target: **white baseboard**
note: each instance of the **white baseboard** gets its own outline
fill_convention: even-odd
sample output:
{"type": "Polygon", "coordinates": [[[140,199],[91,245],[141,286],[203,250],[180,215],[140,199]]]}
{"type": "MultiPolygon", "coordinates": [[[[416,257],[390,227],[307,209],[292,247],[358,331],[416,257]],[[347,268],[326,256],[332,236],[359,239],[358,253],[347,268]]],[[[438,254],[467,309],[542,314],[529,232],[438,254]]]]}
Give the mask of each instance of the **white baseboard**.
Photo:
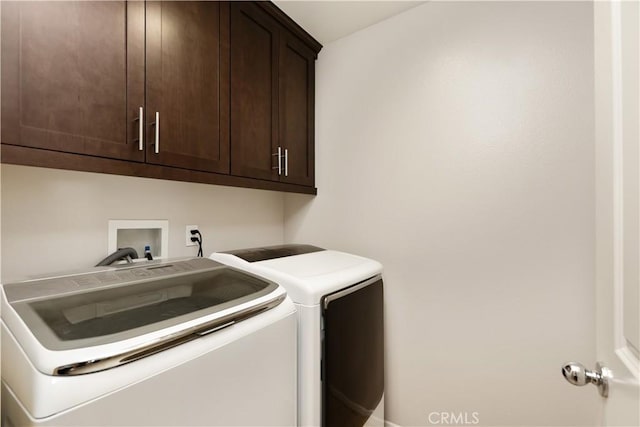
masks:
{"type": "Polygon", "coordinates": [[[385,420],[384,425],[386,427],[400,427],[402,426],[393,423],[389,421],[385,420]]]}

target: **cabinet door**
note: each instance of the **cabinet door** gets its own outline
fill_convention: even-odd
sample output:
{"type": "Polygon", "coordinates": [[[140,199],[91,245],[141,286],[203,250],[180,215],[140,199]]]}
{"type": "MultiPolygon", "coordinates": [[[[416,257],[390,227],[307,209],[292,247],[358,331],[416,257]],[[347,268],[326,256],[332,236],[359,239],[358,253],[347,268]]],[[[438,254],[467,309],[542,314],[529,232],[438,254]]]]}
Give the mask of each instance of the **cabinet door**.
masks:
{"type": "Polygon", "coordinates": [[[227,173],[229,168],[228,107],[228,43],[224,42],[228,29],[228,3],[209,1],[157,1],[146,3],[147,21],[147,61],[146,65],[147,127],[148,133],[146,162],[203,171],[227,173]],[[160,141],[156,147],[156,138],[160,141]]]}
{"type": "Polygon", "coordinates": [[[2,2],[2,143],[113,158],[142,161],[145,157],[138,144],[139,130],[137,117],[144,100],[144,7],[142,2],[52,2],[2,2]]]}
{"type": "Polygon", "coordinates": [[[279,78],[280,102],[279,120],[280,130],[280,143],[286,151],[286,171],[281,177],[281,181],[297,184],[313,186],[314,182],[314,69],[315,54],[301,42],[287,32],[283,32],[281,37],[279,78]]]}
{"type": "Polygon", "coordinates": [[[231,173],[235,175],[270,180],[278,180],[277,157],[272,155],[278,148],[278,40],[279,28],[275,21],[256,5],[248,2],[232,2],[231,7],[231,33],[230,44],[231,56],[231,173]]]}

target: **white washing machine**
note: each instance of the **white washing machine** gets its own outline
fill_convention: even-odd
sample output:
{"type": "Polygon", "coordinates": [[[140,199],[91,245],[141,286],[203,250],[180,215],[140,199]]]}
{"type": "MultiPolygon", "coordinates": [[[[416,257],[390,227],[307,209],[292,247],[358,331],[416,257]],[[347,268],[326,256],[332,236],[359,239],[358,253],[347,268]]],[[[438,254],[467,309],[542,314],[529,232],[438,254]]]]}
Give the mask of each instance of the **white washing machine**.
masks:
{"type": "Polygon", "coordinates": [[[198,258],[95,269],[87,272],[3,285],[2,308],[2,423],[5,427],[30,425],[81,426],[116,425],[138,426],[247,425],[294,425],[296,420],[296,315],[294,306],[283,288],[276,283],[207,259],[198,258]]]}
{"type": "Polygon", "coordinates": [[[211,258],[280,283],[295,303],[298,315],[298,397],[298,426],[384,426],[384,351],[382,266],[378,262],[362,257],[307,245],[284,245],[211,254],[211,258]]]}

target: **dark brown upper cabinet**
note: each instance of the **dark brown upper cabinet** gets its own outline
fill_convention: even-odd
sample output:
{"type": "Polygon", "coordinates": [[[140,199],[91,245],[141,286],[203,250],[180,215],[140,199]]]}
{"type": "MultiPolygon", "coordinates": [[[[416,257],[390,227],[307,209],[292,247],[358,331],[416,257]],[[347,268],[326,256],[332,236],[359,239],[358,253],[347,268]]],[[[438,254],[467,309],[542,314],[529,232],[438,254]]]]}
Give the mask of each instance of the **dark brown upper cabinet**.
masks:
{"type": "Polygon", "coordinates": [[[321,46],[271,2],[175,1],[32,2],[2,1],[2,146],[2,162],[9,163],[316,194],[314,183],[314,63],[321,46]]]}
{"type": "Polygon", "coordinates": [[[107,2],[3,2],[3,123],[4,143],[159,164],[195,170],[226,173],[229,169],[228,121],[220,120],[228,99],[228,49],[222,49],[223,28],[228,30],[228,3],[212,2],[107,2]]]}
{"type": "Polygon", "coordinates": [[[231,7],[230,65],[231,70],[231,173],[239,176],[278,181],[307,186],[314,186],[314,65],[320,45],[306,44],[278,21],[279,13],[270,3],[232,2],[231,7]]]}
{"type": "Polygon", "coordinates": [[[179,167],[194,170],[224,173],[229,172],[228,101],[228,43],[221,43],[224,39],[228,40],[229,3],[212,1],[151,1],[146,3],[146,156],[147,163],[179,167]]]}
{"type": "Polygon", "coordinates": [[[138,149],[139,128],[135,120],[144,101],[144,4],[140,2],[2,2],[2,143],[120,159],[144,161],[144,152],[138,149]]]}
{"type": "Polygon", "coordinates": [[[234,175],[267,180],[278,180],[278,172],[275,166],[277,161],[272,154],[279,143],[278,122],[278,53],[279,27],[276,21],[261,8],[251,2],[232,2],[230,19],[231,113],[231,171],[234,175]]]}
{"type": "Polygon", "coordinates": [[[314,186],[314,98],[315,64],[316,53],[288,32],[281,32],[279,67],[279,129],[280,143],[284,152],[283,162],[285,169],[281,174],[281,180],[296,184],[314,186]]]}

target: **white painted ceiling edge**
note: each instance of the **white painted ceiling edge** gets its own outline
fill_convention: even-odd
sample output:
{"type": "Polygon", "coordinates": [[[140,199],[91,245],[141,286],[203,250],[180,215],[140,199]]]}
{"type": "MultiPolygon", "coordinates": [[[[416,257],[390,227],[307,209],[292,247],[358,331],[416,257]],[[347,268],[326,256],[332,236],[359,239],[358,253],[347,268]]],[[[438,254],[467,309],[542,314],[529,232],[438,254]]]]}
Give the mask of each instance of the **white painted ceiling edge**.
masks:
{"type": "Polygon", "coordinates": [[[323,45],[344,37],[396,15],[421,4],[425,1],[377,1],[363,0],[347,1],[325,0],[277,0],[273,2],[323,45]]]}

